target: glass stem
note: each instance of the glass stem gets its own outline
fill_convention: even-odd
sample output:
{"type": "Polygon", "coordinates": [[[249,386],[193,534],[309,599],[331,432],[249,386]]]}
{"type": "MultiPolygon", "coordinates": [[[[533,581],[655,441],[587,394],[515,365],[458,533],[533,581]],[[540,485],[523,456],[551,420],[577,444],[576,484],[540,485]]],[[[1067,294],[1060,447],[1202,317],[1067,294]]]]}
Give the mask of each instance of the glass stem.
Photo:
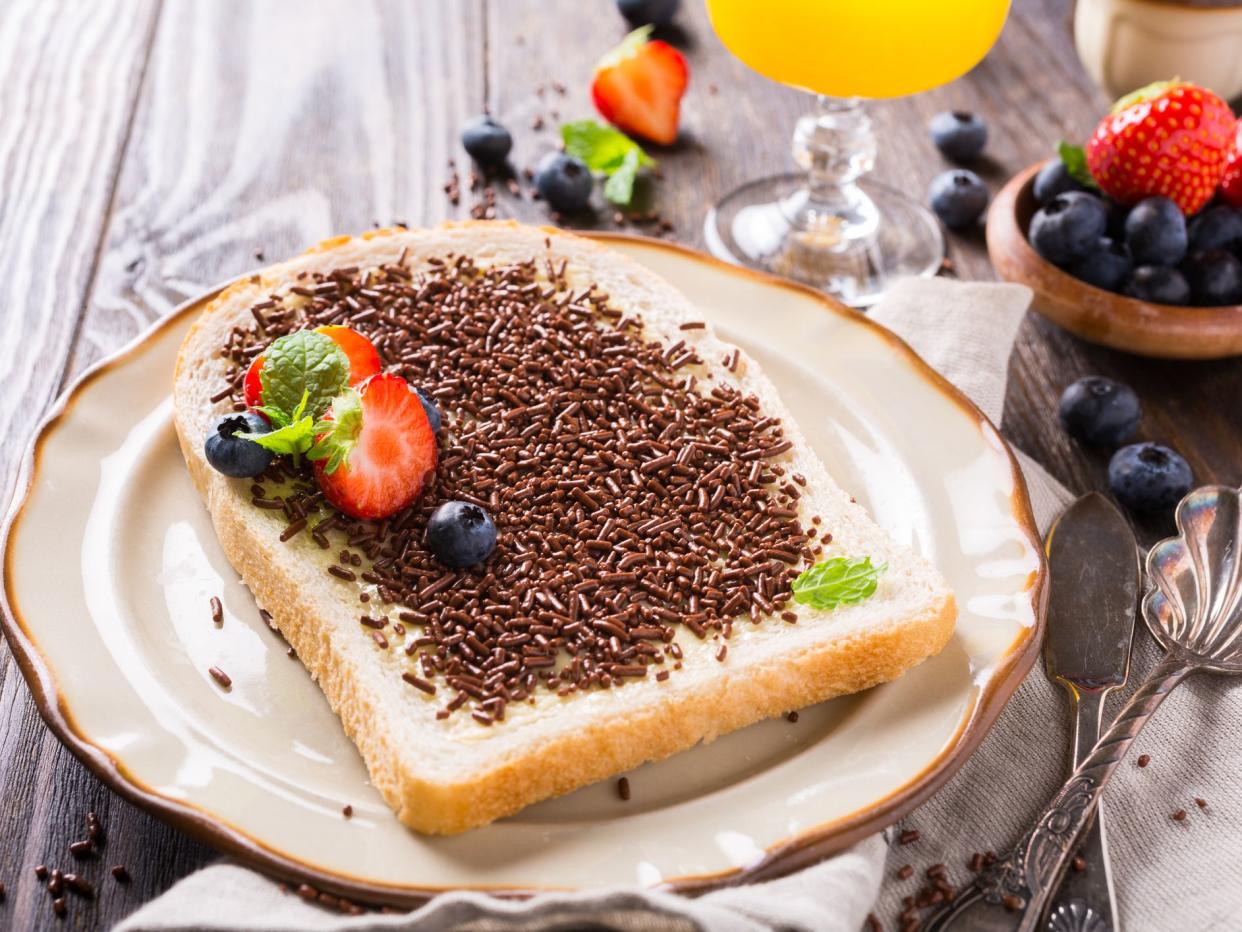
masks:
{"type": "Polygon", "coordinates": [[[798,120],[793,137],[793,154],[796,162],[807,174],[806,188],[793,197],[786,206],[787,216],[796,229],[817,235],[822,244],[839,252],[857,248],[873,238],[878,224],[878,213],[873,202],[857,184],[857,180],[873,168],[876,154],[876,143],[871,123],[860,100],[856,98],[836,98],[819,95],[815,112],[798,120]]]}

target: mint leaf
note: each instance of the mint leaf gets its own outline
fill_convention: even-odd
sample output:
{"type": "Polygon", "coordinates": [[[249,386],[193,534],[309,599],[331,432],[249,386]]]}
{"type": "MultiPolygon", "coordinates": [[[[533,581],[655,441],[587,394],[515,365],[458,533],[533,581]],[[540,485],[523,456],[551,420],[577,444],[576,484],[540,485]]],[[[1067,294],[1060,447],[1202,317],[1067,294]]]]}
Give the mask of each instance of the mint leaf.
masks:
{"type": "Polygon", "coordinates": [[[316,461],[327,459],[323,470],[329,475],[335,472],[342,464],[346,463],[356,444],[362,427],[363,410],[359,394],[350,388],[333,400],[331,407],[332,417],[316,424],[316,434],[321,434],[320,438],[309,451],[309,458],[316,461]]]}
{"type": "Polygon", "coordinates": [[[1098,185],[1088,168],[1084,148],[1061,140],[1057,148],[1058,154],[1073,179],[1088,187],[1098,189],[1098,185]]]}
{"type": "Polygon", "coordinates": [[[604,173],[607,177],[603,193],[609,201],[619,206],[628,206],[632,200],[635,179],[640,168],[654,166],[654,162],[637,143],[615,128],[603,125],[593,120],[581,120],[562,125],[561,134],[568,154],[581,160],[593,171],[604,173]]]}
{"type": "Polygon", "coordinates": [[[314,443],[315,431],[315,422],[308,416],[303,416],[268,433],[249,432],[237,433],[237,437],[254,442],[278,455],[290,455],[296,458],[310,450],[314,443]]]}
{"type": "Polygon", "coordinates": [[[869,556],[860,558],[836,557],[812,566],[801,573],[792,583],[793,597],[796,602],[821,610],[831,610],[841,605],[858,603],[870,597],[876,590],[880,573],[886,569],[886,563],[874,567],[869,556]]]}
{"type": "Polygon", "coordinates": [[[627,206],[632,200],[634,187],[640,163],[638,158],[639,150],[635,149],[627,153],[622,163],[608,178],[604,186],[603,191],[605,198],[612,203],[619,206],[627,206]]]}
{"type": "Polygon", "coordinates": [[[615,128],[601,124],[593,120],[581,120],[561,125],[561,133],[566,153],[580,159],[594,171],[611,172],[621,167],[630,153],[637,153],[638,165],[646,167],[656,164],[636,142],[615,128]]]}
{"type": "Polygon", "coordinates": [[[265,351],[260,377],[265,408],[275,409],[285,413],[292,422],[303,416],[293,412],[302,403],[312,419],[321,416],[331,402],[348,384],[350,367],[347,356],[330,337],[312,330],[301,330],[278,338],[265,351]]]}

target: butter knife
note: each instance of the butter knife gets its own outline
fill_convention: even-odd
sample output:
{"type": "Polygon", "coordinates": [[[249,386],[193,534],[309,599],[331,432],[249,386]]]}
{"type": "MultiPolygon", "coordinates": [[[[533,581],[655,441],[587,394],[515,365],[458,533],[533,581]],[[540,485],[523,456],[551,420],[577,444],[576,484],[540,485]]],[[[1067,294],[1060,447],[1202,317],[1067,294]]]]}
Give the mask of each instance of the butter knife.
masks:
{"type": "MultiPolygon", "coordinates": [[[[1076,501],[1055,523],[1046,539],[1050,592],[1043,654],[1047,676],[1066,687],[1073,717],[1071,770],[1076,767],[1099,739],[1105,697],[1110,691],[1125,684],[1128,674],[1141,574],[1136,540],[1127,520],[1107,498],[1093,492],[1076,501]]],[[[1104,806],[1100,805],[1078,853],[1077,869],[1070,869],[1052,902],[1046,928],[1051,932],[1066,930],[1118,931],[1120,926],[1107,850],[1104,806]]]]}

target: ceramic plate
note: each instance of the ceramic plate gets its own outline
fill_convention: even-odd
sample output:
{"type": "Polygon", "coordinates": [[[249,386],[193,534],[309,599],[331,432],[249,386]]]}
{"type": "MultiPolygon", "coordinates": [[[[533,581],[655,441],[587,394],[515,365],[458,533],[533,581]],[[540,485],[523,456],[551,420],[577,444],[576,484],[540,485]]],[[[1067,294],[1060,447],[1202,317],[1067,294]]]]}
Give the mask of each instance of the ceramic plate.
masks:
{"type": "Polygon", "coordinates": [[[539,889],[634,883],[686,889],[772,876],[825,856],[896,820],[948,779],[975,747],[1036,655],[1045,571],[1025,492],[1009,451],[990,423],[890,333],[812,291],[733,268],[682,248],[638,238],[609,237],[607,241],[678,286],[721,331],[763,363],[829,469],[898,541],[923,553],[941,568],[956,591],[960,614],[956,634],[942,653],[893,683],[805,710],[798,721],[771,720],[629,774],[634,798],[622,803],[611,780],[529,808],[511,819],[452,838],[423,838],[400,825],[369,783],[364,766],[317,687],[260,619],[255,603],[224,557],[176,447],[168,389],[177,346],[208,295],[181,308],[142,338],[82,377],[39,431],[10,518],[5,556],[6,633],[48,724],[107,784],[185,830],[271,872],[351,896],[405,903],[442,888],[539,889]],[[230,672],[234,688],[222,694],[206,673],[214,664],[230,672]],[[212,625],[207,605],[214,594],[225,603],[223,630],[212,625]]]}

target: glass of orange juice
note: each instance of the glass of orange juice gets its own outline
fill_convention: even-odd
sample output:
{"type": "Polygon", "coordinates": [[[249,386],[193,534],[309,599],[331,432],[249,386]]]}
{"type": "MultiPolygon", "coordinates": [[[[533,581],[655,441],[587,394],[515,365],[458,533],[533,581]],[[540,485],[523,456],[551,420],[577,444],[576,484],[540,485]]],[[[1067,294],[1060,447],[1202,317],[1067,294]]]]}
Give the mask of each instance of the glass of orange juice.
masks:
{"type": "Polygon", "coordinates": [[[774,272],[814,285],[857,307],[875,303],[893,277],[934,274],[944,257],[944,244],[937,221],[922,204],[882,184],[860,181],[875,163],[877,143],[860,98],[891,98],[934,88],[960,76],[981,60],[1001,33],[1010,0],[705,0],[713,28],[726,47],[743,62],[766,77],[817,94],[817,111],[797,122],[792,149],[801,172],[761,178],[736,189],[708,213],[705,230],[709,249],[728,261],[774,272]]]}

